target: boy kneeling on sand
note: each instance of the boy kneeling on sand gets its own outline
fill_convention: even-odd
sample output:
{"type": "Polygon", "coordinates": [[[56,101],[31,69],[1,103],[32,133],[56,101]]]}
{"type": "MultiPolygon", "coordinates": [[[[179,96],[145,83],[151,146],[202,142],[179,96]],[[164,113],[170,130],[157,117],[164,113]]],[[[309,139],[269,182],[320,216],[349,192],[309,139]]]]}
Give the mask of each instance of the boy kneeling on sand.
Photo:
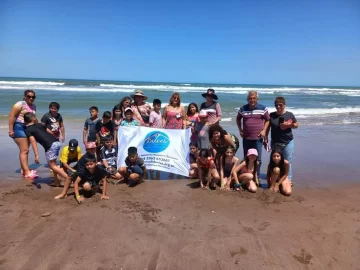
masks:
{"type": "Polygon", "coordinates": [[[28,128],[24,129],[26,134],[29,139],[33,149],[35,157],[35,163],[39,164],[39,156],[37,143],[43,146],[45,151],[46,160],[50,169],[54,172],[55,180],[55,185],[61,185],[57,175],[59,175],[68,181],[70,181],[69,176],[60,168],[56,165],[56,161],[61,147],[61,144],[54,135],[50,134],[46,131],[46,127],[42,124],[37,122],[35,115],[29,112],[24,114],[24,122],[28,128]]]}
{"type": "Polygon", "coordinates": [[[74,182],[77,178],[78,175],[82,173],[86,170],[86,165],[87,159],[91,158],[95,156],[96,150],[96,143],[94,142],[87,142],[85,146],[86,148],[86,153],[80,158],[78,162],[74,167],[74,170],[77,172],[72,174],[71,178],[69,178],[69,181],[65,181],[64,185],[63,190],[60,194],[55,197],[55,199],[61,199],[66,197],[67,195],[68,190],[72,181],[74,182]]]}
{"type": "Polygon", "coordinates": [[[86,159],[86,168],[83,172],[79,173],[74,185],[75,197],[78,203],[83,203],[81,202],[85,200],[84,196],[80,195],[79,190],[79,186],[82,186],[85,192],[91,192],[95,193],[100,190],[99,185],[101,180],[103,183],[101,199],[105,199],[107,200],[110,198],[106,195],[107,189],[107,182],[106,180],[107,176],[107,172],[100,166],[96,165],[96,156],[88,156],[86,159]]]}
{"type": "Polygon", "coordinates": [[[120,173],[128,183],[129,187],[133,187],[140,183],[142,181],[146,174],[146,169],[143,158],[138,157],[137,148],[135,147],[129,147],[128,150],[128,155],[125,160],[126,167],[121,167],[119,171],[120,171],[120,173]]]}

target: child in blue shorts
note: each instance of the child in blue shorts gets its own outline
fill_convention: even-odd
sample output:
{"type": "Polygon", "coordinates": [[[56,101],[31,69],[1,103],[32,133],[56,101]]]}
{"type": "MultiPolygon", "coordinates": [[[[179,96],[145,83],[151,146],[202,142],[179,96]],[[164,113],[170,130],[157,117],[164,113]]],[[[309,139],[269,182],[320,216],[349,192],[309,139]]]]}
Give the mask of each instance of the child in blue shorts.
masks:
{"type": "Polygon", "coordinates": [[[45,126],[41,123],[37,123],[37,119],[33,113],[28,112],[24,114],[24,122],[27,127],[25,131],[26,134],[29,139],[31,144],[34,151],[35,159],[35,163],[39,164],[39,156],[37,143],[43,146],[45,151],[46,160],[48,163],[50,169],[54,172],[55,180],[55,185],[61,185],[57,175],[59,175],[65,179],[69,177],[64,171],[56,165],[56,161],[59,155],[60,147],[61,149],[61,144],[54,135],[48,133],[45,126]]]}

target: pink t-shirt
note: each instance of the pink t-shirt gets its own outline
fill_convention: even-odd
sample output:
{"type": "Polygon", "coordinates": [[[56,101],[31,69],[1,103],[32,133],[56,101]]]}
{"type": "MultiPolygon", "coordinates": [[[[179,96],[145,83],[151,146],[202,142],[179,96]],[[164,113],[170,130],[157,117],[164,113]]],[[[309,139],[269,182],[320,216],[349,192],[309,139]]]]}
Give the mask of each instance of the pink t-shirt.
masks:
{"type": "Polygon", "coordinates": [[[24,123],[24,114],[28,112],[34,113],[35,115],[36,111],[36,106],[37,105],[33,104],[29,106],[25,101],[19,101],[12,107],[14,107],[20,110],[20,112],[17,117],[15,121],[19,123],[24,123]]]}
{"type": "Polygon", "coordinates": [[[155,112],[156,111],[151,111],[149,120],[150,126],[150,127],[155,128],[162,128],[162,116],[160,110],[159,113],[155,112]]]}

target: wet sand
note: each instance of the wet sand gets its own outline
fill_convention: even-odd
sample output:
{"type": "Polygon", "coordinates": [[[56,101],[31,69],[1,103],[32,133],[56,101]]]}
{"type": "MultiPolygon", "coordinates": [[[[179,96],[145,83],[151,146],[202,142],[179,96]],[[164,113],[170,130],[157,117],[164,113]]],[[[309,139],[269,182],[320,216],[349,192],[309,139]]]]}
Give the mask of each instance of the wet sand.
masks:
{"type": "Polygon", "coordinates": [[[91,198],[79,206],[72,195],[59,201],[51,199],[61,190],[43,184],[41,189],[18,182],[6,187],[3,181],[0,197],[0,269],[205,269],[359,269],[360,227],[360,209],[358,195],[360,191],[360,184],[337,188],[295,189],[294,196],[286,197],[263,189],[255,195],[245,191],[233,192],[210,191],[199,189],[196,181],[182,180],[173,181],[148,181],[134,188],[129,188],[125,185],[109,186],[110,201],[101,201],[99,195],[91,198]]]}

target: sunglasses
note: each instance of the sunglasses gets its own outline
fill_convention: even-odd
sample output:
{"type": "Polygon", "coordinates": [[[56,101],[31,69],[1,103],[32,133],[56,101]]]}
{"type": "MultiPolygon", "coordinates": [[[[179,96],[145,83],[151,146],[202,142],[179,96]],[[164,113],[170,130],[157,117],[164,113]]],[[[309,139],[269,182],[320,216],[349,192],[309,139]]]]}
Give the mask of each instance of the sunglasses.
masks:
{"type": "Polygon", "coordinates": [[[29,99],[36,99],[36,98],[35,94],[34,96],[27,95],[26,97],[29,99]]]}

